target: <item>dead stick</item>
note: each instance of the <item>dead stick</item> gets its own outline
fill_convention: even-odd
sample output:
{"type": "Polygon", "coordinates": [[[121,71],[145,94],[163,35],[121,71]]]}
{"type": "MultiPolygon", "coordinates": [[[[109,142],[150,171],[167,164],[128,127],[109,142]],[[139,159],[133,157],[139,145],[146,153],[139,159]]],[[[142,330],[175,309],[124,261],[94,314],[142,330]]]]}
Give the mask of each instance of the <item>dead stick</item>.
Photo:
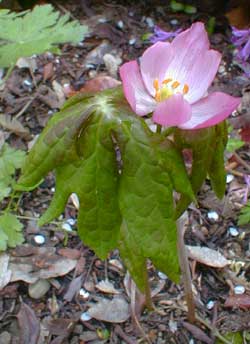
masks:
{"type": "Polygon", "coordinates": [[[189,265],[188,258],[184,241],[185,227],[184,222],[181,217],[177,221],[177,233],[178,237],[177,242],[178,252],[179,262],[182,274],[184,289],[187,305],[188,310],[187,314],[188,320],[191,324],[195,322],[195,306],[192,289],[192,283],[190,270],[189,265]]]}

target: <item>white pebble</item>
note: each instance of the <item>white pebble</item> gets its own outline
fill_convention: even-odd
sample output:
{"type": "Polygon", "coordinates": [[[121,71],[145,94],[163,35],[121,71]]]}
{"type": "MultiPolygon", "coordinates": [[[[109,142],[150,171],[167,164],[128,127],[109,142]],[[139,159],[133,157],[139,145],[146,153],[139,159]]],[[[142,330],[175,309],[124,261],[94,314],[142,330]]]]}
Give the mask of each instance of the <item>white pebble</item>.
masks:
{"type": "Polygon", "coordinates": [[[245,292],[245,287],[241,285],[238,285],[234,287],[234,293],[238,295],[244,294],[245,292]]]}
{"type": "Polygon", "coordinates": [[[69,219],[68,218],[66,222],[71,226],[74,226],[76,222],[76,219],[70,218],[69,219]]]}
{"type": "Polygon", "coordinates": [[[167,280],[168,279],[167,275],[159,271],[158,273],[158,277],[163,280],[167,280]]]}
{"type": "Polygon", "coordinates": [[[215,304],[215,301],[214,300],[210,300],[210,302],[209,300],[206,306],[208,310],[214,309],[213,308],[215,304]]]}
{"type": "Polygon", "coordinates": [[[226,177],[226,183],[229,183],[233,181],[234,179],[234,175],[230,174],[229,173],[226,177]]]}
{"type": "Polygon", "coordinates": [[[172,19],[170,22],[171,25],[177,25],[179,23],[177,19],[172,19]]]}
{"type": "Polygon", "coordinates": [[[72,228],[70,224],[66,222],[65,221],[62,225],[62,229],[64,229],[66,231],[71,232],[72,230],[72,228]]]}
{"type": "Polygon", "coordinates": [[[81,288],[79,292],[79,295],[84,299],[88,299],[90,294],[89,292],[82,288],[81,288]]]}
{"type": "Polygon", "coordinates": [[[207,214],[207,216],[210,220],[217,221],[219,218],[219,216],[217,212],[213,211],[209,211],[207,214]]]}
{"type": "Polygon", "coordinates": [[[26,79],[23,81],[23,83],[24,85],[29,87],[32,86],[32,82],[30,80],[26,79]]]}
{"type": "Polygon", "coordinates": [[[80,317],[81,321],[83,321],[83,322],[91,320],[92,318],[89,314],[88,312],[83,312],[85,313],[82,313],[80,317]]]}
{"type": "Polygon", "coordinates": [[[153,28],[154,26],[154,22],[152,18],[148,17],[145,19],[145,20],[148,26],[148,27],[153,28]]]}
{"type": "Polygon", "coordinates": [[[35,235],[34,239],[35,243],[39,245],[43,245],[45,242],[45,237],[44,236],[39,234],[40,235],[35,235]]]}
{"type": "Polygon", "coordinates": [[[123,29],[124,25],[123,21],[121,20],[120,19],[117,23],[117,27],[121,29],[123,29]]]}
{"type": "Polygon", "coordinates": [[[229,227],[228,232],[231,236],[235,237],[239,235],[239,232],[237,228],[233,227],[229,227]]]}
{"type": "Polygon", "coordinates": [[[129,45],[134,45],[136,42],[136,38],[131,38],[129,41],[129,45]]]}

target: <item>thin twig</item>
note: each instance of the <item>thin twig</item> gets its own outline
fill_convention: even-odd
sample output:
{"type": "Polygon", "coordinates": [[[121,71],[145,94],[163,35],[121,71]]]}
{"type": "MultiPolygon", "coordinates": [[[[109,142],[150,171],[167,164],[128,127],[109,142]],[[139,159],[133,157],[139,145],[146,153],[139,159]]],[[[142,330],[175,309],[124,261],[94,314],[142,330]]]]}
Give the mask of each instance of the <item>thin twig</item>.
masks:
{"type": "Polygon", "coordinates": [[[14,117],[16,119],[18,119],[28,108],[34,100],[36,96],[35,96],[31,98],[24,106],[14,117]]]}
{"type": "MultiPolygon", "coordinates": [[[[223,343],[228,344],[233,344],[227,340],[227,339],[223,337],[215,326],[214,326],[208,321],[202,318],[196,313],[195,316],[196,316],[196,320],[203,324],[204,325],[211,331],[212,331],[214,336],[221,340],[223,343]]],[[[188,312],[187,308],[183,306],[175,305],[174,304],[174,308],[179,309],[185,312],[188,312]]]]}
{"type": "Polygon", "coordinates": [[[181,218],[177,220],[178,249],[178,253],[179,261],[183,279],[183,283],[185,294],[187,304],[188,312],[187,316],[190,323],[194,323],[195,321],[195,306],[192,289],[192,283],[190,270],[188,260],[188,258],[184,241],[185,226],[184,226],[182,218],[181,218]]]}
{"type": "Polygon", "coordinates": [[[250,165],[245,162],[239,155],[238,153],[234,152],[234,156],[236,159],[238,163],[239,163],[246,168],[249,173],[250,171],[250,165]]]}
{"type": "Polygon", "coordinates": [[[150,339],[146,334],[139,321],[136,315],[135,309],[136,299],[136,292],[137,288],[133,280],[131,278],[131,316],[142,335],[144,340],[149,344],[153,344],[152,343],[150,339]]]}

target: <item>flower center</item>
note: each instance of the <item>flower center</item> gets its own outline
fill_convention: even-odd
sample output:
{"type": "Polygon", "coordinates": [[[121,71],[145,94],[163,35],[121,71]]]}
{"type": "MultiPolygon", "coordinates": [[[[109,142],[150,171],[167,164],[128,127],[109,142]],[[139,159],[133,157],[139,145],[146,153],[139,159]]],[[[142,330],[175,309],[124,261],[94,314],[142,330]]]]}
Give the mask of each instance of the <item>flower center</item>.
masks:
{"type": "MultiPolygon", "coordinates": [[[[173,94],[178,93],[181,91],[179,90],[180,82],[176,81],[175,80],[174,82],[172,78],[169,78],[162,81],[161,85],[159,84],[159,80],[157,79],[154,80],[153,85],[153,86],[155,90],[155,100],[158,102],[160,102],[167,99],[173,95],[173,94]]],[[[187,94],[189,90],[189,86],[186,84],[183,85],[181,92],[183,95],[187,94]]]]}

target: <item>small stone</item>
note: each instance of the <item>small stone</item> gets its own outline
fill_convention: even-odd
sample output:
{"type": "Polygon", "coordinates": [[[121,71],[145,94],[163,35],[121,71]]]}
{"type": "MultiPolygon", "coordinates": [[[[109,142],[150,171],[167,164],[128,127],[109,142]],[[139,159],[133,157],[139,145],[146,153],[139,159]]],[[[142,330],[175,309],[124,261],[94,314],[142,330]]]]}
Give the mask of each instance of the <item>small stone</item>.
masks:
{"type": "Polygon", "coordinates": [[[241,295],[245,293],[245,287],[241,285],[238,285],[234,287],[234,293],[237,295],[241,295]]]}
{"type": "Polygon", "coordinates": [[[219,218],[219,216],[217,212],[213,211],[209,211],[207,214],[208,219],[215,221],[217,221],[219,218]]]}
{"type": "Polygon", "coordinates": [[[129,45],[134,45],[136,42],[136,38],[132,37],[134,38],[129,39],[129,45]]]}
{"type": "Polygon", "coordinates": [[[9,332],[5,331],[1,333],[0,336],[0,344],[10,344],[11,342],[11,334],[9,332]]]}
{"type": "Polygon", "coordinates": [[[234,175],[230,174],[229,173],[226,177],[226,182],[227,184],[232,182],[234,179],[234,175]]]}
{"type": "Polygon", "coordinates": [[[83,312],[85,313],[82,313],[80,317],[81,321],[83,321],[83,322],[91,320],[92,318],[89,314],[88,312],[83,312]]]}
{"type": "Polygon", "coordinates": [[[103,17],[104,18],[99,18],[98,21],[100,23],[106,23],[107,22],[107,18],[103,17]]]}
{"type": "Polygon", "coordinates": [[[148,16],[145,20],[148,26],[148,27],[153,28],[155,24],[154,23],[153,19],[149,17],[148,16]]]}
{"type": "Polygon", "coordinates": [[[208,310],[210,310],[214,308],[215,302],[214,300],[210,300],[210,302],[209,300],[206,306],[208,310]]]}
{"type": "Polygon", "coordinates": [[[172,19],[170,22],[171,25],[176,25],[180,22],[176,19],[172,19]]]}
{"type": "Polygon", "coordinates": [[[117,26],[119,29],[123,29],[124,28],[124,24],[122,20],[120,20],[117,22],[117,26]]]}
{"type": "Polygon", "coordinates": [[[28,292],[30,297],[34,299],[39,299],[45,295],[48,291],[50,288],[50,283],[45,279],[39,279],[38,281],[34,283],[29,285],[28,292]]]}
{"type": "Polygon", "coordinates": [[[68,218],[66,222],[70,225],[73,226],[74,226],[76,222],[76,219],[70,218],[69,219],[68,218]]]}
{"type": "Polygon", "coordinates": [[[65,221],[62,225],[62,229],[68,232],[71,232],[72,230],[72,228],[70,224],[66,222],[65,221]]]}
{"type": "Polygon", "coordinates": [[[226,71],[225,66],[221,65],[220,66],[218,70],[219,75],[220,74],[224,74],[226,71]]]}
{"type": "Polygon", "coordinates": [[[158,277],[163,280],[167,280],[168,279],[167,275],[159,271],[158,273],[158,277]]]}
{"type": "Polygon", "coordinates": [[[88,299],[90,295],[90,293],[84,289],[82,287],[79,292],[79,295],[84,299],[88,299]]]}
{"type": "Polygon", "coordinates": [[[233,227],[229,227],[228,232],[231,236],[235,237],[239,235],[239,232],[237,228],[233,227]]]}
{"type": "Polygon", "coordinates": [[[34,240],[37,245],[43,245],[45,242],[46,241],[44,236],[40,234],[34,236],[34,240]]]}

